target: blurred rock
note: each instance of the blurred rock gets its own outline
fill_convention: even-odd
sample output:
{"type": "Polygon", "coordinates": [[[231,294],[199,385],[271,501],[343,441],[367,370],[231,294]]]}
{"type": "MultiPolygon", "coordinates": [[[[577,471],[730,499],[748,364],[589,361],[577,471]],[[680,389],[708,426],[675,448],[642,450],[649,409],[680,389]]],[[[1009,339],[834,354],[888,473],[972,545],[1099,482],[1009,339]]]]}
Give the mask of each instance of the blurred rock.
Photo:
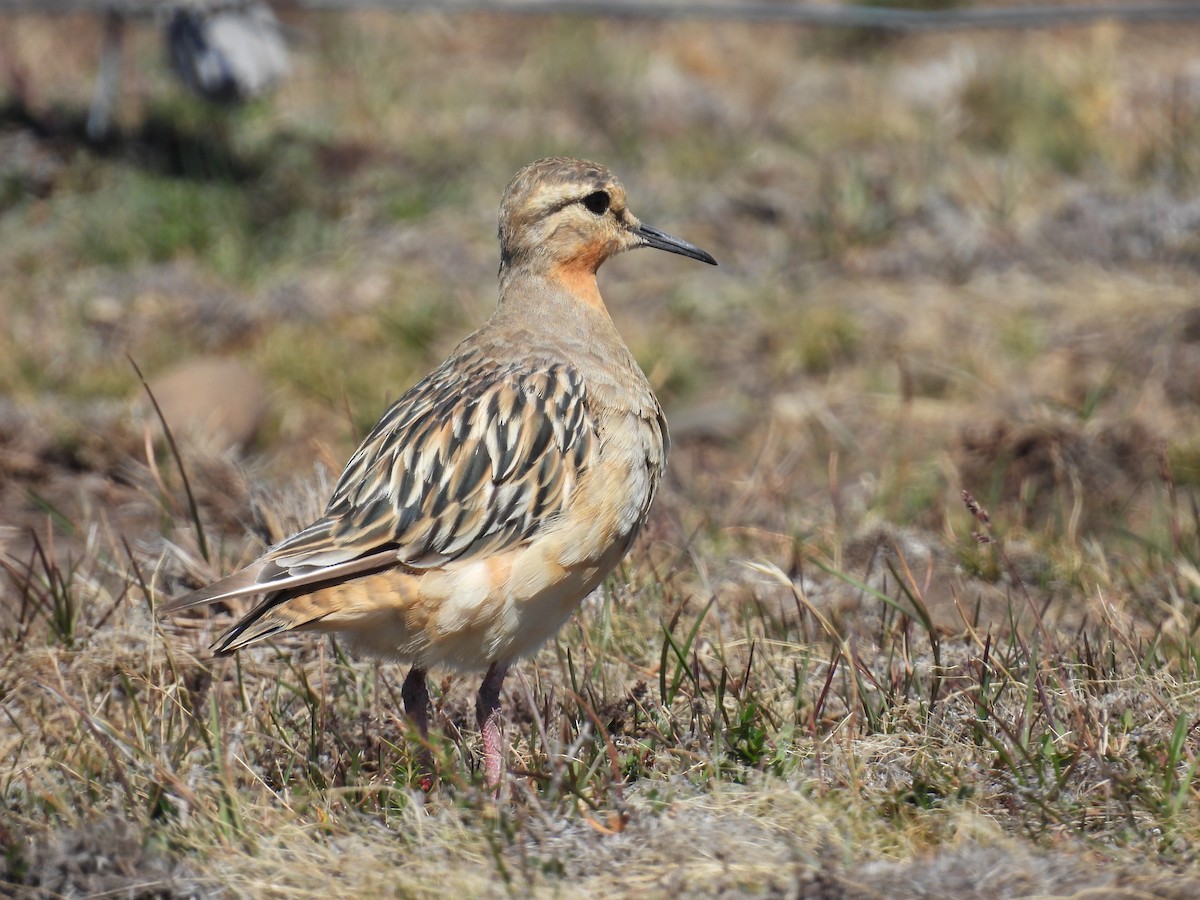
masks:
{"type": "Polygon", "coordinates": [[[1033,246],[1051,249],[1069,260],[1092,260],[1105,265],[1128,265],[1132,263],[1174,263],[1195,266],[1200,259],[1200,198],[1181,198],[1162,189],[1153,189],[1135,196],[1114,196],[1091,189],[1081,189],[1055,211],[1044,218],[1031,237],[1033,246]]]}
{"type": "Polygon", "coordinates": [[[66,164],[62,157],[50,143],[39,139],[37,133],[30,128],[0,131],[0,210],[21,197],[45,197],[51,193],[66,164]]]}
{"type": "Polygon", "coordinates": [[[713,399],[681,406],[671,411],[670,428],[672,440],[678,443],[694,440],[729,442],[741,438],[754,424],[755,416],[744,404],[731,399],[713,399]]]}
{"type": "Polygon", "coordinates": [[[1176,325],[1177,340],[1171,348],[1164,381],[1165,394],[1173,404],[1191,406],[1200,403],[1200,306],[1183,311],[1176,325]]]}
{"type": "Polygon", "coordinates": [[[1120,519],[1135,494],[1155,475],[1157,437],[1143,424],[1134,420],[1096,421],[1083,425],[1071,420],[1049,420],[1019,423],[1001,417],[989,422],[976,423],[963,429],[953,453],[963,487],[988,503],[997,502],[1004,507],[1000,515],[1015,515],[1021,522],[1036,527],[1050,517],[1071,518],[1085,531],[1111,526],[1120,519]]]}
{"type": "MultiPolygon", "coordinates": [[[[217,357],[200,356],[187,360],[149,379],[151,390],[176,440],[216,450],[231,448],[244,450],[255,440],[267,410],[267,393],[263,380],[245,365],[235,360],[217,357]]],[[[148,400],[143,396],[136,401],[143,421],[152,422],[154,416],[148,400]]]]}
{"type": "Polygon", "coordinates": [[[191,260],[182,259],[160,264],[141,266],[129,271],[99,270],[81,275],[68,291],[100,345],[93,351],[108,357],[115,351],[131,351],[137,359],[139,347],[145,344],[157,346],[162,334],[169,332],[187,333],[190,345],[204,352],[229,352],[254,340],[260,329],[271,322],[265,319],[262,305],[253,297],[227,284],[191,260]]]}
{"type": "Polygon", "coordinates": [[[197,896],[195,882],[189,883],[189,874],[181,863],[170,859],[132,823],[115,816],[109,816],[76,828],[65,828],[57,832],[5,833],[7,851],[5,860],[0,863],[0,874],[6,887],[16,888],[13,896],[84,896],[171,897],[197,896]]]}

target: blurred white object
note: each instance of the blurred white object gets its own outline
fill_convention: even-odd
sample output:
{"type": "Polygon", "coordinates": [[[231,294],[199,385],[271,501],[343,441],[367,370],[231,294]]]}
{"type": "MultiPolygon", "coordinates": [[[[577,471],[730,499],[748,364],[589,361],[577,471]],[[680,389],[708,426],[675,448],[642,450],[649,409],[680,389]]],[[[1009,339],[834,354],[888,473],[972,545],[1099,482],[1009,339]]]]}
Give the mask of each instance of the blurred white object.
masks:
{"type": "Polygon", "coordinates": [[[119,85],[124,27],[124,20],[118,13],[110,11],[105,17],[100,65],[86,124],[86,135],[91,142],[100,142],[109,138],[119,85]]]}
{"type": "Polygon", "coordinates": [[[244,102],[261,95],[275,86],[289,71],[289,56],[279,21],[267,4],[251,2],[241,6],[226,8],[206,8],[202,5],[180,7],[173,12],[166,25],[166,36],[173,68],[188,87],[207,100],[224,103],[244,102]]]}

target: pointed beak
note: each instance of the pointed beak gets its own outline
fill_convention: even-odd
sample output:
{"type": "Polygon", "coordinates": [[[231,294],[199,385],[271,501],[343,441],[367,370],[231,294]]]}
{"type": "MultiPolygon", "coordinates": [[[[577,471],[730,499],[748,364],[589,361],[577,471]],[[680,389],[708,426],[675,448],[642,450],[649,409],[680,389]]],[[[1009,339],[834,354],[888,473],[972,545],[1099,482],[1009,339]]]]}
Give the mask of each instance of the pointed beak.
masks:
{"type": "Polygon", "coordinates": [[[632,230],[641,240],[641,246],[646,246],[685,256],[716,266],[717,262],[711,254],[692,244],[681,239],[644,224],[640,224],[632,230]]]}

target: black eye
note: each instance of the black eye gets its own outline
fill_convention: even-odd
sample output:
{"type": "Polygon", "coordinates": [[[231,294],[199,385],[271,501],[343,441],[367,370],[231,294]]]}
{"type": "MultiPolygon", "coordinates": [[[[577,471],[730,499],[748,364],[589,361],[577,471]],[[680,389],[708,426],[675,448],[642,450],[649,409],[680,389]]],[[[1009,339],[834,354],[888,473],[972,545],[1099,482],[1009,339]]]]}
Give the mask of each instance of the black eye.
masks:
{"type": "Polygon", "coordinates": [[[597,191],[583,198],[582,202],[589,211],[598,216],[605,214],[608,210],[611,202],[608,194],[603,191],[597,191]]]}

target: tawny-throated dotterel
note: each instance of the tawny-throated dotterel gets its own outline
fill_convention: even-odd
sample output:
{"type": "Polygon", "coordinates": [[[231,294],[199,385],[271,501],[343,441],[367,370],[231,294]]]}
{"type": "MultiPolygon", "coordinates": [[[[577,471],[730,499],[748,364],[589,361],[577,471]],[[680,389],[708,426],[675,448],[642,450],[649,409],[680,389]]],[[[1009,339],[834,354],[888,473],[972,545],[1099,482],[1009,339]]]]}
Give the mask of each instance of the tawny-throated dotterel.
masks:
{"type": "Polygon", "coordinates": [[[281,632],[299,629],[339,633],[360,650],[412,664],[401,691],[407,713],[425,735],[431,713],[425,673],[433,666],[486,671],[476,700],[487,782],[496,786],[504,772],[500,689],[509,666],[547,641],[626,554],[645,520],[665,467],[669,441],[666,419],[648,381],[618,333],[597,288],[596,270],[608,257],[646,246],[716,264],[708,252],[640,222],[628,209],[623,185],[601,164],[549,157],[519,170],[503,196],[499,214],[499,304],[487,323],[459,344],[448,359],[393,404],[350,459],[321,518],[274,546],[244,569],[162,606],[163,614],[240,596],[264,594],[264,599],[220,638],[213,649],[225,655],[281,632]]]}

